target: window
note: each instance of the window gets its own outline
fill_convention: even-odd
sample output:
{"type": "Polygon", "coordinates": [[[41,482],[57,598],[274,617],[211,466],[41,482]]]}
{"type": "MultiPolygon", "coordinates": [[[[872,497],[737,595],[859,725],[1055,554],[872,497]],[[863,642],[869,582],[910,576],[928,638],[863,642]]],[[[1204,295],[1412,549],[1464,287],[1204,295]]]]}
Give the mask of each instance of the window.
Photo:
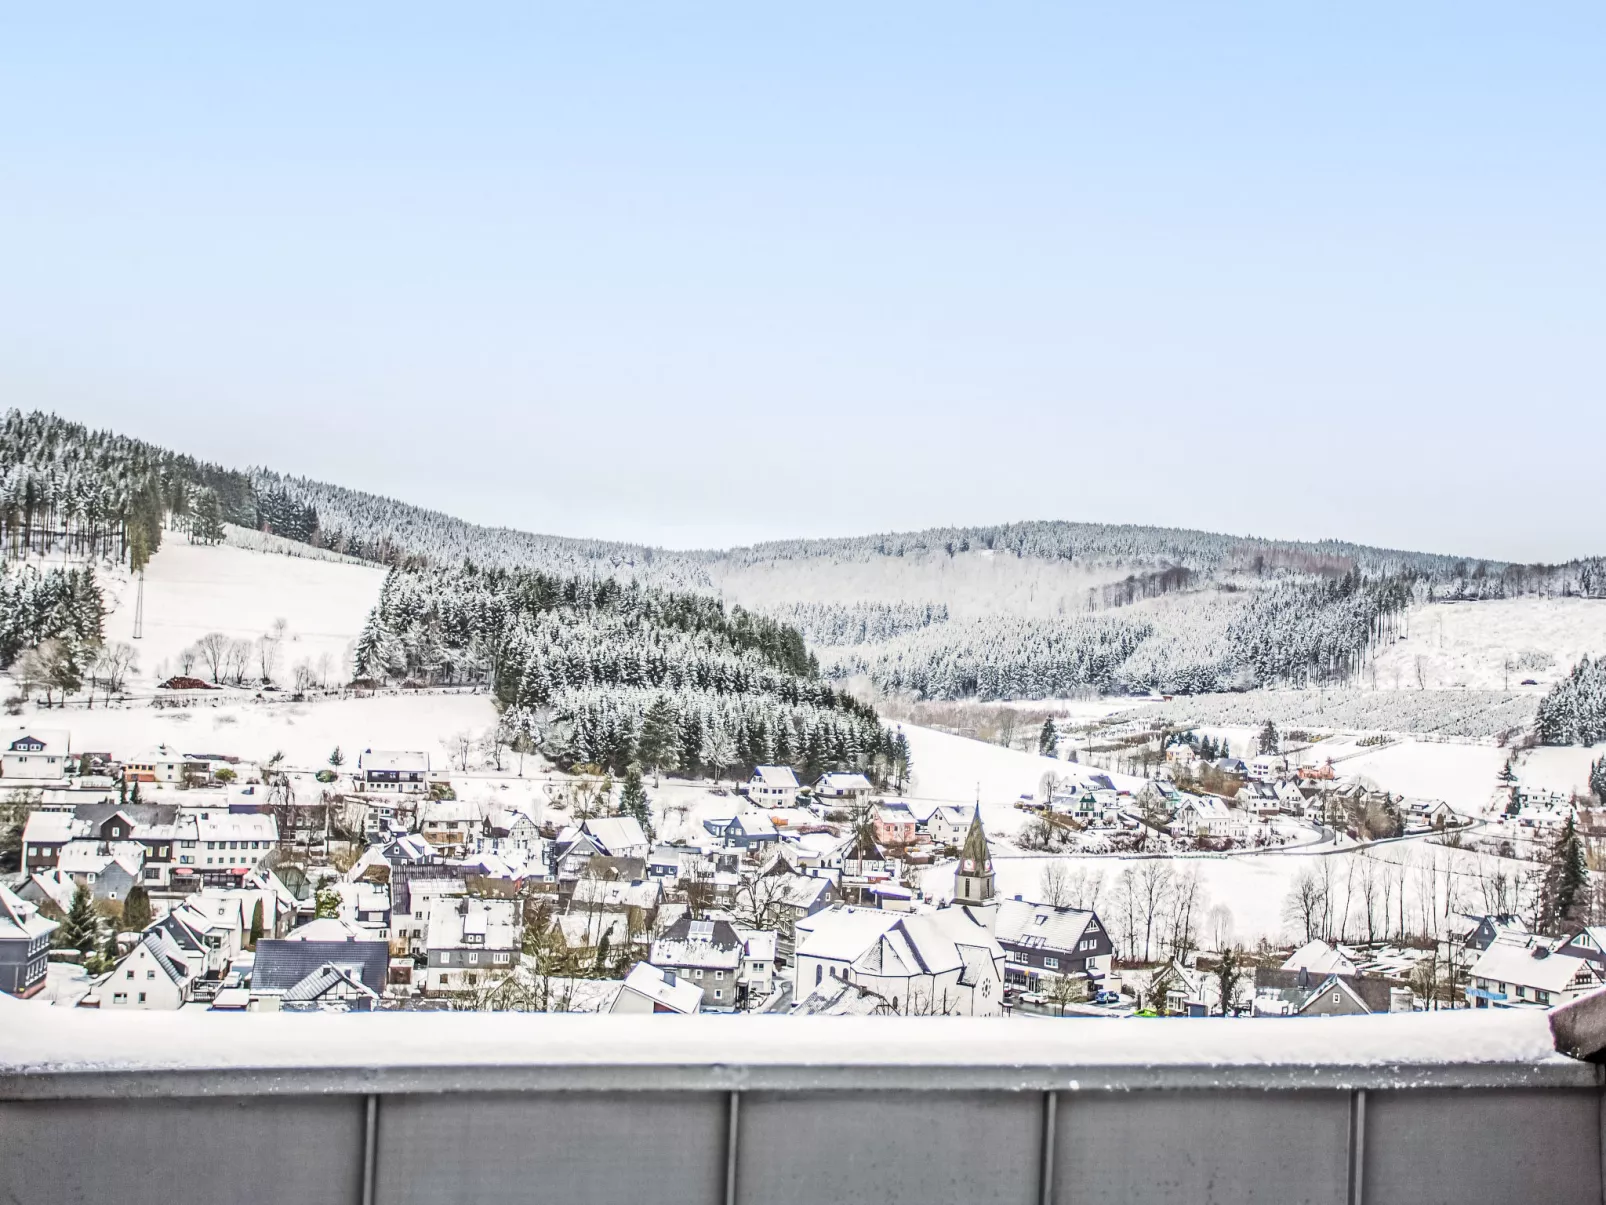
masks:
{"type": "Polygon", "coordinates": [[[721,990],[716,990],[714,993],[714,998],[718,1000],[722,999],[723,994],[721,990]]]}
{"type": "Polygon", "coordinates": [[[154,980],[155,976],[155,973],[153,969],[149,969],[151,970],[147,970],[146,975],[147,980],[154,980]]]}
{"type": "Polygon", "coordinates": [[[114,1004],[126,1003],[127,997],[126,993],[118,992],[120,993],[114,993],[113,998],[114,1004]]]}
{"type": "Polygon", "coordinates": [[[140,992],[138,995],[138,1003],[144,1004],[147,1000],[147,992],[140,992]]]}
{"type": "Polygon", "coordinates": [[[506,964],[509,960],[509,954],[506,952],[497,952],[494,956],[494,962],[501,964],[506,964]]]}
{"type": "Polygon", "coordinates": [[[1059,964],[1057,957],[1045,956],[1043,962],[1044,967],[1050,969],[1057,969],[1059,964]]]}
{"type": "Polygon", "coordinates": [[[126,978],[130,980],[135,979],[135,974],[134,970],[130,969],[126,971],[126,978]]]}
{"type": "Polygon", "coordinates": [[[723,970],[716,970],[714,973],[714,978],[717,980],[723,980],[723,970]]]}
{"type": "Polygon", "coordinates": [[[817,964],[816,969],[816,976],[815,981],[817,986],[821,983],[823,976],[823,967],[817,964]]]}
{"type": "Polygon", "coordinates": [[[470,951],[467,956],[468,962],[475,965],[478,961],[478,952],[470,951]]]}

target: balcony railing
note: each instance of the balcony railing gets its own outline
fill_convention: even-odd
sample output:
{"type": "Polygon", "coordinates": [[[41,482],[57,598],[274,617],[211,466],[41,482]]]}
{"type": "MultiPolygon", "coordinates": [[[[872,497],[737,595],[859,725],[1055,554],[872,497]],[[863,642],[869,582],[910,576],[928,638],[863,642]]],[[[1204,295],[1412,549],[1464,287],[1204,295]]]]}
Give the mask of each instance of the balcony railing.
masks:
{"type": "Polygon", "coordinates": [[[1262,1202],[1361,1205],[1365,1202],[1601,1202],[1603,1069],[1555,1053],[1544,1013],[1492,1012],[1329,1019],[1161,1021],[595,1017],[488,1014],[261,1015],[80,1013],[0,1000],[0,1201],[114,1200],[124,1205],[267,1201],[402,1205],[414,1202],[987,1202],[1262,1202]]]}

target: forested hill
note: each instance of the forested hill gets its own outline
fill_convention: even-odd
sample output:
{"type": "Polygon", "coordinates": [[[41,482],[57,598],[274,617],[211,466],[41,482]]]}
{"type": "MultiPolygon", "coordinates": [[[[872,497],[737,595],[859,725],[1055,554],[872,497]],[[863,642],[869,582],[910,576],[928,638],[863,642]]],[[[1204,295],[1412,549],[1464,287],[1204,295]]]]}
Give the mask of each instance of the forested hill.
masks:
{"type": "Polygon", "coordinates": [[[216,523],[235,523],[389,565],[474,564],[588,576],[626,576],[673,588],[709,589],[720,573],[767,564],[998,555],[1147,571],[1168,567],[1208,575],[1338,575],[1354,570],[1368,576],[1408,573],[1432,580],[1453,597],[1488,597],[1531,592],[1606,594],[1606,564],[1597,559],[1558,566],[1521,566],[1467,557],[1377,548],[1334,540],[1284,541],[1161,527],[1042,521],[829,539],[778,541],[726,550],[676,551],[618,542],[574,539],[478,525],[396,500],[276,472],[269,468],[231,469],[115,433],[97,432],[47,413],[13,410],[0,417],[0,547],[14,557],[26,542],[39,552],[62,546],[121,560],[146,557],[160,539],[161,519],[181,528],[199,526],[216,536],[216,523]]]}
{"type": "Polygon", "coordinates": [[[791,764],[811,775],[835,768],[863,769],[881,780],[897,779],[908,764],[901,737],[881,727],[874,710],[821,680],[797,630],[702,595],[669,592],[613,579],[562,578],[534,571],[468,568],[392,572],[357,646],[357,673],[370,679],[427,683],[475,682],[491,685],[501,706],[506,739],[527,740],[563,765],[593,764],[619,771],[636,761],[651,769],[716,774],[763,764],[791,764]]]}

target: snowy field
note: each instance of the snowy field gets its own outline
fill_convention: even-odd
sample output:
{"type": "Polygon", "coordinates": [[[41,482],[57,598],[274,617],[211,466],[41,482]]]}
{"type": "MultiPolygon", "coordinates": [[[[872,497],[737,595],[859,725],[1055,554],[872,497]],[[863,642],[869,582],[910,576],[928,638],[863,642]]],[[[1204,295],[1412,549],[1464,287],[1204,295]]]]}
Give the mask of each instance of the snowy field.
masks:
{"type": "Polygon", "coordinates": [[[1598,656],[1606,652],[1606,600],[1571,598],[1523,598],[1469,603],[1439,603],[1413,608],[1407,618],[1409,636],[1381,649],[1365,676],[1375,678],[1377,687],[1407,689],[1418,685],[1418,670],[1427,689],[1452,688],[1498,691],[1509,688],[1541,694],[1585,655],[1598,656]],[[1524,679],[1532,679],[1537,685],[1521,687],[1524,679]]]}
{"type": "Polygon", "coordinates": [[[220,631],[234,639],[255,640],[266,632],[282,617],[288,626],[277,677],[288,683],[293,666],[304,659],[315,666],[324,655],[331,659],[331,683],[349,670],[350,650],[383,585],[386,570],[372,565],[254,551],[227,545],[209,546],[193,544],[171,532],[147,567],[144,594],[144,637],[132,642],[136,585],[125,578],[107,583],[111,612],[104,627],[107,640],[130,640],[138,650],[140,674],[133,680],[136,687],[150,685],[178,671],[177,654],[209,632],[220,631]]]}
{"type": "Polygon", "coordinates": [[[312,700],[302,703],[200,697],[193,707],[160,709],[140,702],[127,707],[41,711],[0,720],[0,733],[24,726],[70,730],[74,750],[109,751],[124,757],[145,753],[161,742],[181,751],[229,754],[256,761],[282,751],[288,767],[320,768],[338,744],[352,765],[363,748],[423,750],[443,760],[451,735],[461,731],[482,732],[495,723],[495,713],[488,695],[424,694],[312,700]]]}
{"type": "Polygon", "coordinates": [[[1173,726],[1258,727],[1270,718],[1279,728],[1300,728],[1333,732],[1422,734],[1469,740],[1488,740],[1505,731],[1531,725],[1539,696],[1531,691],[1467,690],[1403,690],[1349,688],[1322,690],[1265,690],[1182,697],[1160,706],[1133,709],[1132,719],[1163,718],[1173,726]]]}

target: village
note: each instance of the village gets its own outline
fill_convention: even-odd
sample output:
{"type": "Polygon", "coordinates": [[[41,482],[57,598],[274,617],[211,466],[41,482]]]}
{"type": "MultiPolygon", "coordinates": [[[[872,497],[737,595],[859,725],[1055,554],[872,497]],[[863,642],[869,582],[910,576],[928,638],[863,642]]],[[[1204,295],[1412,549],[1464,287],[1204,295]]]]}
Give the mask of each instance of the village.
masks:
{"type": "Polygon", "coordinates": [[[1509,913],[1458,913],[1444,935],[1428,942],[1323,940],[1308,923],[1299,943],[1238,948],[1197,919],[1168,945],[1127,949],[1050,859],[1034,892],[1001,892],[993,861],[1053,849],[1149,852],[1139,871],[1177,865],[1175,856],[1453,833],[1470,824],[1441,803],[1402,799],[1275,755],[1201,760],[1187,743],[1172,746],[1161,772],[1140,784],[1068,762],[1018,805],[1021,833],[985,832],[981,808],[878,795],[864,774],[828,772],[805,785],[790,766],[761,766],[737,784],[649,784],[676,804],[653,808],[639,773],[617,784],[603,773],[468,773],[422,750],[335,750],[318,770],[165,747],[134,755],[76,749],[68,730],[27,728],[0,743],[0,789],[19,831],[17,872],[0,889],[0,991],[39,1003],[103,1010],[314,1011],[443,1010],[1085,1018],[1369,1014],[1457,1008],[1550,1007],[1606,981],[1606,929],[1538,937],[1509,913]],[[951,890],[927,890],[935,869],[951,873],[951,890]]]}

